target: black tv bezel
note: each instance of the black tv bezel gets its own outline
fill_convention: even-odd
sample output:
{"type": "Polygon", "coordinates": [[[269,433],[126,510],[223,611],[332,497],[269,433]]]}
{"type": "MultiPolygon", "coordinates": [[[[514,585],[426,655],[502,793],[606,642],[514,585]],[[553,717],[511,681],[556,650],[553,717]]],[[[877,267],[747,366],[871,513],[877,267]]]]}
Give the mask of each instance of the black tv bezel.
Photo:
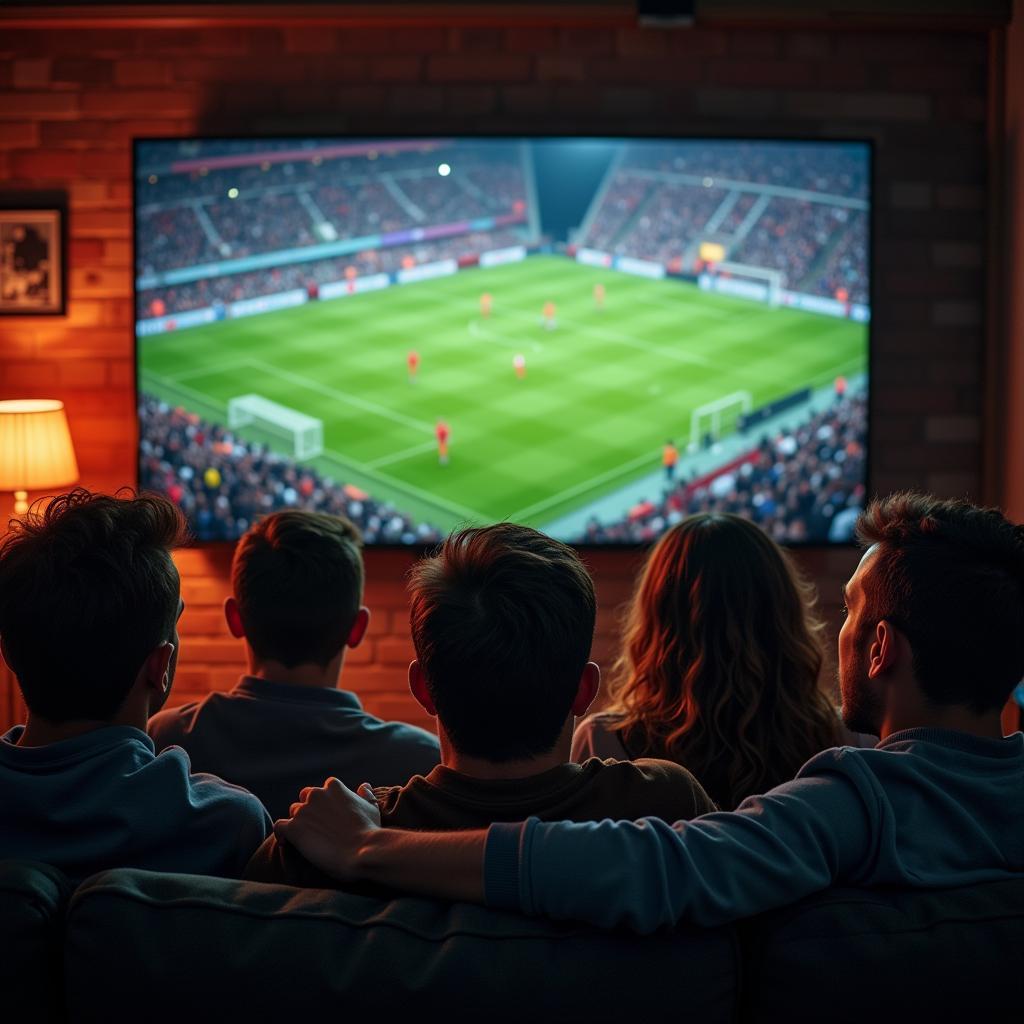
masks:
{"type": "MultiPolygon", "coordinates": [[[[873,494],[873,431],[875,398],[874,375],[875,246],[876,240],[876,141],[873,137],[766,133],[762,134],[653,134],[649,132],[603,136],[537,132],[526,135],[520,132],[490,132],[486,134],[454,132],[428,135],[391,133],[386,138],[402,141],[431,141],[443,137],[455,142],[497,140],[550,140],[616,142],[675,142],[806,143],[865,146],[867,151],[869,192],[868,229],[868,303],[871,314],[867,322],[867,368],[868,376],[867,443],[864,480],[866,496],[873,494]]],[[[361,135],[306,133],[246,134],[138,136],[132,139],[131,183],[132,195],[132,352],[136,430],[135,489],[139,489],[141,482],[141,428],[138,414],[139,392],[139,337],[137,333],[137,298],[138,206],[136,190],[140,146],[150,143],[287,140],[303,141],[311,138],[342,141],[372,141],[373,137],[361,135]]],[[[609,551],[641,552],[657,542],[619,541],[601,543],[573,543],[571,547],[585,554],[609,551]]],[[[802,552],[848,550],[857,547],[856,540],[840,542],[820,541],[781,542],[786,549],[802,552]]],[[[365,545],[367,551],[398,551],[420,556],[436,547],[435,543],[413,544],[374,542],[365,545]]],[[[191,546],[208,550],[233,549],[238,540],[227,541],[194,539],[191,546]]]]}

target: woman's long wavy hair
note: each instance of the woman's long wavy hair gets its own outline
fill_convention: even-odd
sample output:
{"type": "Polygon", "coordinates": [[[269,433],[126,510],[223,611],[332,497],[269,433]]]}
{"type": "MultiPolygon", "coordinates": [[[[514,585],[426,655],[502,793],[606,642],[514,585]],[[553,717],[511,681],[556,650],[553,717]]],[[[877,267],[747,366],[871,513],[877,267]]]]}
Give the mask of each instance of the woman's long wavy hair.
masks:
{"type": "Polygon", "coordinates": [[[810,756],[841,741],[837,712],[817,685],[823,658],[822,625],[816,616],[814,587],[804,580],[785,552],[753,523],[734,515],[703,514],[692,516],[670,529],[650,552],[625,620],[622,653],[615,667],[611,691],[619,735],[631,756],[654,756],[676,761],[691,770],[722,809],[732,809],[748,795],[760,793],[792,777],[810,756]]]}

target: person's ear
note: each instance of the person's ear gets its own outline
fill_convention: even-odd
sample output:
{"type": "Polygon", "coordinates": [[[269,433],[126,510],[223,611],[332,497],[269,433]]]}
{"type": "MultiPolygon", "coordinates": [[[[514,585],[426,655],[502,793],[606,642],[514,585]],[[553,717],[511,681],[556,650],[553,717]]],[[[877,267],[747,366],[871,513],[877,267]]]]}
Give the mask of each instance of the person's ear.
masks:
{"type": "Polygon", "coordinates": [[[169,690],[171,682],[170,671],[170,665],[175,648],[171,642],[163,642],[153,649],[144,661],[140,674],[147,689],[154,691],[161,703],[169,690]]]}
{"type": "Polygon", "coordinates": [[[876,626],[875,635],[869,651],[868,662],[868,678],[877,678],[881,675],[890,671],[895,667],[898,660],[898,653],[899,645],[897,632],[894,626],[886,620],[882,620],[876,626]]]}
{"type": "Polygon", "coordinates": [[[357,613],[346,642],[346,646],[350,648],[357,648],[364,638],[367,631],[370,620],[370,612],[367,607],[361,606],[357,613]]]}
{"type": "Polygon", "coordinates": [[[572,705],[572,714],[577,717],[584,715],[596,697],[600,687],[600,680],[601,676],[599,666],[593,662],[588,662],[585,666],[580,678],[576,696],[572,705]]]}
{"type": "Polygon", "coordinates": [[[426,683],[426,678],[418,660],[413,660],[409,666],[408,672],[409,688],[414,698],[429,715],[436,717],[437,711],[426,683]]]}
{"type": "Polygon", "coordinates": [[[236,639],[245,639],[245,631],[238,602],[234,596],[230,596],[225,599],[223,608],[226,622],[230,633],[236,639]]]}

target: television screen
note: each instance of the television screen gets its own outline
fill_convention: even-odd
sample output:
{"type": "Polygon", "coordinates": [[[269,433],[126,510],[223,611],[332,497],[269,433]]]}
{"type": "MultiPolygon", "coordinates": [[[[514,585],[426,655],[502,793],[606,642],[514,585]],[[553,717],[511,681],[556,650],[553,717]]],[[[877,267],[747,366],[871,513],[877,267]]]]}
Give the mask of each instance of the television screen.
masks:
{"type": "Polygon", "coordinates": [[[422,545],[463,524],[512,519],[576,544],[646,543],[693,511],[728,511],[748,516],[784,543],[847,542],[865,496],[869,375],[871,152],[862,142],[555,138],[261,139],[139,140],[135,155],[136,323],[141,486],[165,493],[181,506],[200,540],[232,540],[264,513],[293,506],[343,513],[358,524],[367,543],[422,545]]]}

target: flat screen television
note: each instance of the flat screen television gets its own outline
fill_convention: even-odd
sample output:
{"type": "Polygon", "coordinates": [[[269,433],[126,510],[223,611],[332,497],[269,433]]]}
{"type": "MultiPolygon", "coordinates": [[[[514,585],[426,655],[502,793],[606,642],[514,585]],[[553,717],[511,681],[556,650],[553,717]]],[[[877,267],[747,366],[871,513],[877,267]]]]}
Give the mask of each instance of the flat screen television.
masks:
{"type": "Polygon", "coordinates": [[[647,542],[693,511],[716,510],[743,513],[785,543],[848,543],[867,483],[870,325],[871,148],[868,142],[641,138],[334,138],[139,140],[135,148],[135,278],[140,486],[167,494],[184,509],[199,540],[233,540],[264,513],[295,506],[344,513],[359,525],[368,544],[424,545],[460,524],[513,520],[581,545],[647,542]]]}

